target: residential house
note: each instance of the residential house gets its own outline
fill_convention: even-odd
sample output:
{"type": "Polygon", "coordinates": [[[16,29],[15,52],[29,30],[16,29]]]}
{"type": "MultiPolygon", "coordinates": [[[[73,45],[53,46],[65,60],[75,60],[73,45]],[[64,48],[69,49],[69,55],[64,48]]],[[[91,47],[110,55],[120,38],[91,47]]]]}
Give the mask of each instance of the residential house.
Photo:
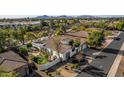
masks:
{"type": "Polygon", "coordinates": [[[11,51],[7,51],[5,52],[0,54],[0,67],[6,70],[7,71],[9,71],[12,72],[10,71],[14,72],[12,71],[16,72],[19,76],[28,76],[29,75],[28,62],[18,54],[10,50],[11,51]]]}
{"type": "MultiPolygon", "coordinates": [[[[77,32],[70,32],[63,35],[59,37],[60,39],[60,44],[59,55],[62,59],[63,61],[66,60],[74,55],[80,51],[84,52],[83,51],[87,48],[86,42],[86,38],[88,35],[88,33],[84,31],[81,31],[77,32]],[[69,46],[69,42],[72,40],[79,40],[80,41],[80,45],[78,47],[74,47],[70,45],[69,46]]],[[[56,38],[52,37],[53,38],[50,38],[45,41],[44,42],[45,46],[44,44],[44,49],[45,49],[51,53],[52,53],[53,57],[55,57],[55,55],[58,59],[58,52],[54,44],[55,44],[55,42],[56,38]]]]}
{"type": "MultiPolygon", "coordinates": [[[[85,31],[79,31],[77,32],[69,32],[59,37],[60,39],[60,46],[61,46],[59,50],[59,55],[62,59],[63,61],[66,60],[71,57],[75,54],[82,50],[83,51],[87,48],[86,41],[87,36],[88,38],[88,33],[85,31]],[[80,46],[76,47],[71,47],[73,46],[69,45],[69,41],[70,41],[72,40],[79,40],[80,42],[80,46]]],[[[35,42],[37,43],[33,42],[33,46],[43,49],[47,51],[52,54],[53,57],[57,57],[58,59],[58,52],[55,46],[55,42],[56,38],[54,37],[52,37],[45,40],[42,40],[41,43],[35,42]]]]}

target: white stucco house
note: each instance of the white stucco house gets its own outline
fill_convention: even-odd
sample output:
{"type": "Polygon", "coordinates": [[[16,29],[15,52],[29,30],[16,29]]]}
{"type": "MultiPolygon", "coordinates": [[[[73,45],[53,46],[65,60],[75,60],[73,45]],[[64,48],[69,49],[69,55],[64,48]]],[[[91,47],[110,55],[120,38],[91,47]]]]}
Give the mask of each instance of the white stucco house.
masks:
{"type": "Polygon", "coordinates": [[[77,32],[69,32],[59,37],[59,41],[60,47],[58,47],[59,49],[56,48],[55,45],[56,38],[54,37],[49,38],[41,41],[43,43],[34,42],[32,43],[33,45],[34,46],[45,50],[49,52],[50,54],[51,52],[52,57],[51,55],[52,60],[59,59],[60,56],[63,61],[64,61],[68,59],[74,55],[81,51],[84,52],[86,49],[87,48],[86,39],[88,35],[88,33],[84,31],[79,31],[77,32]],[[80,45],[77,47],[72,46],[68,43],[72,40],[76,40],[80,41],[80,45]]]}

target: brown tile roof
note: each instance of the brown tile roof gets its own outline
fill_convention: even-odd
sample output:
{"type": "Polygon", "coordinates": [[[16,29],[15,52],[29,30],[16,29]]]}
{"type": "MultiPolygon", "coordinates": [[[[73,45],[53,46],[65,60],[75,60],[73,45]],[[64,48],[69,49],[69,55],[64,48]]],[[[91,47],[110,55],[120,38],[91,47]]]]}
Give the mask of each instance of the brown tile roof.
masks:
{"type": "Polygon", "coordinates": [[[17,61],[22,62],[28,62],[26,60],[21,57],[21,56],[16,53],[12,51],[6,51],[8,52],[1,53],[0,56],[2,58],[9,60],[17,61]]]}
{"type": "MultiPolygon", "coordinates": [[[[55,51],[56,51],[55,45],[54,41],[55,42],[53,38],[51,38],[45,41],[45,45],[46,47],[51,49],[55,51]]],[[[61,49],[59,49],[62,54],[64,52],[70,48],[72,47],[68,45],[61,44],[61,48],[60,46],[61,49]]]]}
{"type": "Polygon", "coordinates": [[[2,64],[2,63],[4,59],[5,58],[0,57],[0,64],[2,64]]]}
{"type": "Polygon", "coordinates": [[[25,65],[27,65],[27,61],[20,56],[16,53],[12,51],[6,51],[8,52],[1,53],[0,56],[0,64],[1,62],[0,67],[2,67],[8,71],[12,71],[25,65]]]}
{"type": "Polygon", "coordinates": [[[86,38],[87,38],[89,34],[87,33],[89,32],[83,31],[78,31],[76,32],[69,32],[65,34],[67,35],[75,37],[86,38]]]}
{"type": "MultiPolygon", "coordinates": [[[[87,38],[82,37],[80,37],[84,35],[85,36],[89,35],[87,34],[89,33],[82,31],[78,31],[80,32],[73,32],[75,33],[71,32],[70,32],[66,34],[59,37],[60,39],[60,42],[61,42],[61,40],[66,39],[76,40],[76,39],[80,40],[81,44],[85,43],[86,39],[87,38]],[[82,34],[83,34],[83,35],[82,35],[82,34]]],[[[53,41],[57,38],[52,38],[54,37],[50,38],[44,42],[46,47],[48,48],[56,51],[55,44],[54,46],[55,42],[54,44],[55,41],[53,41]]],[[[66,45],[61,43],[59,44],[61,44],[61,47],[60,52],[63,53],[69,49],[70,48],[72,47],[70,45],[66,45]]]]}
{"type": "Polygon", "coordinates": [[[21,67],[25,65],[26,65],[26,63],[18,62],[9,60],[5,60],[0,66],[1,67],[5,69],[7,71],[12,71],[21,67]]]}

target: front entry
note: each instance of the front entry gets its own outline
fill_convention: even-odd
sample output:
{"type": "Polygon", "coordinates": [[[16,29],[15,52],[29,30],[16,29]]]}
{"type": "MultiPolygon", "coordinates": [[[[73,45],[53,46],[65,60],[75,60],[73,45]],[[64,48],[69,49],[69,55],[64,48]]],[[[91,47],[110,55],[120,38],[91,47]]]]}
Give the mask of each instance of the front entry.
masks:
{"type": "Polygon", "coordinates": [[[66,59],[69,59],[70,57],[70,52],[67,52],[66,55],[66,59]]]}
{"type": "Polygon", "coordinates": [[[79,51],[78,48],[77,50],[76,48],[76,55],[79,51]]]}

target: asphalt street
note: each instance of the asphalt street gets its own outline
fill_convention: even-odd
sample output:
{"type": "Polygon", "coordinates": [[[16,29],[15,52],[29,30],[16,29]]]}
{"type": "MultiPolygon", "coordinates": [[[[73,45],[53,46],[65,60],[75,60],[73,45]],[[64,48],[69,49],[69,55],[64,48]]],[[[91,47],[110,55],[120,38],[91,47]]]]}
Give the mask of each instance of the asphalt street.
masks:
{"type": "MultiPolygon", "coordinates": [[[[123,32],[118,36],[119,40],[113,40],[106,48],[102,50],[100,54],[96,57],[90,65],[81,72],[78,76],[81,77],[91,77],[98,76],[98,77],[102,76],[104,77],[105,75],[106,77],[115,59],[119,52],[121,47],[124,42],[124,32],[123,32]]],[[[92,55],[90,52],[93,52],[93,49],[92,51],[88,50],[91,51],[87,54],[92,55]]],[[[122,55],[120,54],[124,53],[124,51],[120,51],[122,52],[118,55],[122,55]]]]}

